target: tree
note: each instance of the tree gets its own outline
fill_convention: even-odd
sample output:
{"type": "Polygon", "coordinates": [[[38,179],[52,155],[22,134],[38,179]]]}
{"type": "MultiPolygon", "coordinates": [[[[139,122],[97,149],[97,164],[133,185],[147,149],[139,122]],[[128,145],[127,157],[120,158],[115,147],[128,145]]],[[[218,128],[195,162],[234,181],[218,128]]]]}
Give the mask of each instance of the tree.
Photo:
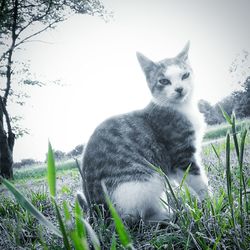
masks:
{"type": "Polygon", "coordinates": [[[57,160],[63,160],[64,159],[66,155],[65,152],[64,152],[60,150],[55,150],[54,152],[54,156],[55,160],[59,161],[57,160]]]}
{"type": "Polygon", "coordinates": [[[243,84],[243,91],[239,92],[241,93],[240,98],[238,98],[238,101],[235,109],[236,111],[236,115],[237,113],[240,118],[249,117],[250,117],[250,75],[245,81],[243,84]]]}
{"type": "Polygon", "coordinates": [[[83,152],[84,148],[84,145],[82,144],[78,145],[74,148],[74,149],[67,153],[67,156],[71,158],[74,157],[80,156],[83,152]]]}
{"type": "Polygon", "coordinates": [[[207,124],[212,125],[217,124],[222,122],[222,118],[219,113],[217,108],[211,105],[208,101],[204,100],[200,100],[198,105],[199,107],[200,112],[204,114],[205,120],[207,124]]]}
{"type": "MultiPolygon", "coordinates": [[[[55,27],[59,23],[67,19],[70,15],[75,13],[92,15],[96,14],[103,17],[107,14],[105,11],[104,6],[97,0],[1,0],[0,7],[0,76],[1,86],[5,86],[0,91],[0,175],[6,178],[13,178],[13,172],[12,168],[13,160],[13,151],[15,140],[15,134],[13,131],[13,126],[10,115],[8,111],[8,103],[9,97],[15,93],[14,82],[13,76],[18,73],[17,60],[16,55],[17,49],[21,48],[26,42],[31,42],[33,38],[46,31],[55,27]]],[[[26,79],[20,84],[39,85],[39,82],[26,79]]]]}

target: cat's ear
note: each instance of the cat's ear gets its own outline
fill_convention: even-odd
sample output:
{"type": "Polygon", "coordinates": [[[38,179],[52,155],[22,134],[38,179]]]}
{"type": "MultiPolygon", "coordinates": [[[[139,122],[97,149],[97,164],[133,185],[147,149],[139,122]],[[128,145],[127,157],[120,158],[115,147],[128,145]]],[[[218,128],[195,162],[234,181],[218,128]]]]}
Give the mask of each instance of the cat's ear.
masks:
{"type": "Polygon", "coordinates": [[[141,53],[140,52],[136,52],[136,55],[142,69],[145,73],[146,74],[156,66],[154,62],[149,59],[141,53]]]}
{"type": "Polygon", "coordinates": [[[183,49],[177,56],[178,59],[182,61],[186,61],[188,58],[188,53],[190,45],[190,41],[189,40],[183,49]]]}

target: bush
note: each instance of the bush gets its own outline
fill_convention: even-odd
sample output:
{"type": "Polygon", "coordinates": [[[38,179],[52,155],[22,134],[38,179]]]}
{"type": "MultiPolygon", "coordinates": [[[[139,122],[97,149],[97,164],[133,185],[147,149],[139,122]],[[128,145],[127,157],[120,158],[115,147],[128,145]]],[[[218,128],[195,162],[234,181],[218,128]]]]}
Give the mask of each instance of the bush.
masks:
{"type": "Polygon", "coordinates": [[[39,164],[40,162],[30,158],[26,158],[28,159],[23,159],[19,162],[15,162],[13,165],[14,168],[20,168],[26,166],[30,166],[35,164],[39,164]]]}

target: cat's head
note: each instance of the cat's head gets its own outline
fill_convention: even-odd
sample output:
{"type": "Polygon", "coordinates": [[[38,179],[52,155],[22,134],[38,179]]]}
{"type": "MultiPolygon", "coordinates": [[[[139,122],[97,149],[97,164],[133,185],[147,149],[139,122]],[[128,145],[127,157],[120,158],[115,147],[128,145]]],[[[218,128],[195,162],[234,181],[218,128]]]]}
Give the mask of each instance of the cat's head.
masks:
{"type": "Polygon", "coordinates": [[[146,57],[142,53],[137,52],[137,57],[142,69],[144,72],[151,92],[153,97],[153,101],[157,104],[162,106],[175,105],[182,104],[190,100],[193,91],[192,70],[191,66],[189,64],[188,55],[189,45],[189,41],[184,48],[177,56],[173,58],[169,58],[162,60],[158,62],[154,62],[146,57]]]}

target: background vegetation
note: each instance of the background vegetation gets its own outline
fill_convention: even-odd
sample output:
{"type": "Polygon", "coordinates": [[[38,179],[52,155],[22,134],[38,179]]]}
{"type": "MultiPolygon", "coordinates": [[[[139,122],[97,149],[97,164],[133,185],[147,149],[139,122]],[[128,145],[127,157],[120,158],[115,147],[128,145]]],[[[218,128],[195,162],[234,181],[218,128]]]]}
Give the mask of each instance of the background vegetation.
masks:
{"type": "MultiPolygon", "coordinates": [[[[240,126],[236,126],[233,120],[227,117],[232,124],[224,124],[210,129],[208,133],[214,142],[206,142],[203,147],[203,162],[209,175],[209,183],[212,193],[211,197],[201,204],[190,193],[184,183],[181,188],[175,188],[167,191],[168,202],[167,206],[171,206],[175,215],[167,221],[165,225],[146,225],[142,222],[134,227],[129,227],[120,220],[111,203],[109,208],[113,211],[111,218],[104,219],[102,210],[91,216],[83,212],[75,200],[76,191],[81,189],[81,178],[75,162],[56,164],[56,176],[52,170],[48,172],[45,165],[26,166],[14,171],[15,179],[14,184],[21,193],[21,198],[17,197],[17,203],[6,187],[0,187],[0,214],[1,218],[0,227],[0,248],[7,249],[92,249],[147,249],[248,249],[250,242],[249,218],[250,162],[250,146],[249,127],[249,120],[245,120],[240,126]],[[53,228],[44,222],[41,224],[40,217],[35,217],[23,202],[23,195],[32,204],[53,224],[53,228]],[[230,129],[231,133],[219,140],[214,141],[224,128],[230,129]],[[56,191],[56,203],[51,197],[51,178],[56,191]],[[49,174],[49,179],[48,186],[45,181],[49,174]]],[[[50,151],[47,162],[49,169],[51,164],[50,151]]]]}
{"type": "Polygon", "coordinates": [[[224,118],[220,110],[220,106],[222,106],[225,111],[230,115],[231,115],[234,111],[237,117],[242,119],[250,116],[250,76],[248,76],[245,81],[242,85],[242,90],[232,92],[229,96],[225,97],[225,98],[214,105],[211,105],[208,101],[204,100],[200,100],[199,104],[199,108],[202,113],[204,114],[207,124],[212,125],[219,124],[224,122],[224,118]]]}

